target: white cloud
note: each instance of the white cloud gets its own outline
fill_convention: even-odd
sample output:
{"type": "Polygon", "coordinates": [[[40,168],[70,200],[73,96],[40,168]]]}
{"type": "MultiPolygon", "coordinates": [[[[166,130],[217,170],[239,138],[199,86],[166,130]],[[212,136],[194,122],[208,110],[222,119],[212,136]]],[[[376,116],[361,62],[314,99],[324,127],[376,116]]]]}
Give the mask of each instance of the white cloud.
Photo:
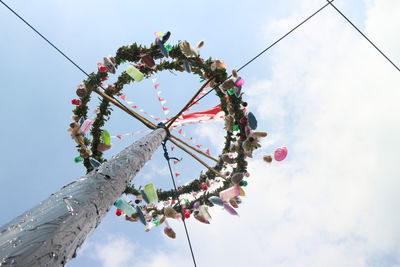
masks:
{"type": "Polygon", "coordinates": [[[203,124],[199,124],[197,128],[195,129],[196,137],[197,139],[201,141],[205,139],[206,140],[210,142],[217,150],[218,151],[222,151],[222,150],[224,143],[224,130],[221,129],[225,126],[223,126],[223,122],[221,121],[210,121],[203,124]]]}
{"type": "Polygon", "coordinates": [[[136,251],[135,245],[128,240],[122,237],[109,236],[105,244],[98,244],[100,243],[93,244],[93,250],[92,258],[100,262],[102,267],[125,267],[132,266],[132,262],[135,258],[135,249],[136,251]]]}

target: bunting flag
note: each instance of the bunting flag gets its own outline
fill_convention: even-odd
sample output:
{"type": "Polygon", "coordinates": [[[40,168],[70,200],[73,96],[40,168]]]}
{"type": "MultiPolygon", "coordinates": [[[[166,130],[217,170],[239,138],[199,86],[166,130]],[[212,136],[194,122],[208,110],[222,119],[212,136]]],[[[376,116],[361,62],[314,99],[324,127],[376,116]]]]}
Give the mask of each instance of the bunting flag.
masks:
{"type": "Polygon", "coordinates": [[[127,96],[125,95],[120,96],[120,98],[132,108],[137,110],[142,113],[148,116],[157,121],[161,120],[161,118],[152,114],[151,114],[147,112],[143,109],[138,107],[137,105],[132,105],[135,103],[132,101],[126,100],[127,96]]]}
{"type": "Polygon", "coordinates": [[[165,116],[169,113],[170,110],[165,105],[167,101],[159,96],[163,93],[157,88],[160,86],[160,83],[156,83],[157,79],[158,78],[153,78],[155,79],[152,79],[154,89],[155,89],[157,95],[157,99],[161,106],[163,112],[165,116]]]}
{"type": "MultiPolygon", "coordinates": [[[[198,143],[194,141],[192,137],[187,137],[186,133],[182,131],[184,130],[182,128],[176,131],[178,132],[178,133],[186,139],[191,142],[198,148],[207,154],[210,155],[210,149],[206,148],[203,148],[203,145],[197,144],[198,143]]],[[[171,149],[172,151],[172,146],[171,149]]]]}
{"type": "Polygon", "coordinates": [[[124,134],[120,134],[115,136],[111,136],[111,138],[116,138],[121,140],[123,137],[128,136],[133,136],[138,134],[142,134],[151,132],[151,130],[141,130],[143,131],[138,131],[124,134]]]}
{"type": "Polygon", "coordinates": [[[173,127],[182,126],[187,124],[203,122],[208,120],[224,118],[224,113],[221,109],[221,105],[220,104],[208,110],[197,112],[186,114],[182,114],[172,125],[173,127]]]}

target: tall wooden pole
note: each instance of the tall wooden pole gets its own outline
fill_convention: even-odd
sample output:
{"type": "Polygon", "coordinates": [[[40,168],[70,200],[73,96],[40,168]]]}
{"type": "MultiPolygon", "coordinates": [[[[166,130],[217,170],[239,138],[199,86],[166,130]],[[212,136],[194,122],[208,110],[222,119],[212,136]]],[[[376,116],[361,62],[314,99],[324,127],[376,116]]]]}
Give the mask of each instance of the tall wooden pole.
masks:
{"type": "Polygon", "coordinates": [[[166,130],[159,128],[131,145],[93,171],[62,188],[47,199],[0,228],[0,266],[24,267],[29,266],[63,266],[72,258],[76,257],[76,252],[90,233],[95,229],[114,203],[124,191],[127,185],[140,170],[153,153],[160,145],[166,136],[166,130]]]}

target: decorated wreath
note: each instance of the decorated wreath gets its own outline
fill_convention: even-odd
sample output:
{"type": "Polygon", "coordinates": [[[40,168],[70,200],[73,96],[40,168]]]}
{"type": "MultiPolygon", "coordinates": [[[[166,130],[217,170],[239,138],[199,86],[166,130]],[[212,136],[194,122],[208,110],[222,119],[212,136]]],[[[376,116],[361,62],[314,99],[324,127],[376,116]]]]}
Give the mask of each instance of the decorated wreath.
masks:
{"type": "MultiPolygon", "coordinates": [[[[145,225],[146,231],[165,222],[164,232],[171,238],[175,238],[175,233],[169,226],[166,219],[188,219],[192,216],[200,222],[209,224],[211,218],[208,208],[214,205],[222,206],[226,211],[233,215],[238,215],[236,210],[241,202],[241,196],[245,195],[243,188],[247,186],[246,178],[250,176],[247,170],[247,163],[246,158],[251,158],[254,150],[260,147],[260,139],[267,136],[267,133],[256,131],[257,121],[253,114],[248,111],[248,104],[242,100],[244,80],[234,69],[229,77],[225,65],[221,60],[209,58],[204,60],[199,54],[200,49],[204,44],[203,40],[195,47],[183,40],[176,45],[167,44],[171,32],[164,33],[156,33],[156,41],[148,47],[134,43],[128,46],[123,46],[118,49],[115,56],[104,57],[102,62],[98,62],[98,73],[91,73],[88,78],[79,85],[76,91],[78,98],[72,100],[72,104],[76,106],[73,112],[73,121],[70,125],[71,136],[76,142],[79,155],[75,159],[76,163],[82,162],[88,173],[105,161],[102,153],[111,148],[110,135],[104,127],[105,122],[110,118],[112,111],[110,104],[115,103],[114,96],[121,96],[124,86],[133,82],[138,82],[151,77],[156,73],[166,70],[192,73],[198,75],[204,82],[202,89],[210,87],[214,90],[220,101],[220,108],[224,115],[226,133],[224,146],[221,155],[216,159],[217,163],[214,167],[203,173],[196,179],[174,190],[167,191],[157,190],[153,184],[146,185],[142,188],[137,188],[133,185],[128,185],[124,193],[136,196],[135,200],[129,202],[121,198],[115,202],[118,217],[123,214],[128,221],[139,221],[145,225]],[[101,93],[103,97],[96,111],[96,116],[93,120],[88,117],[88,105],[93,91],[101,93]],[[117,68],[129,64],[119,77],[116,82],[107,86],[103,85],[109,74],[115,74],[117,68]]],[[[284,159],[287,153],[286,148],[281,148],[275,151],[274,157],[277,161],[284,159]]],[[[173,122],[181,113],[164,123],[170,128],[174,128],[173,122]]],[[[267,162],[271,162],[274,158],[268,154],[262,158],[267,162]]],[[[150,124],[146,124],[150,128],[155,128],[150,124]]]]}

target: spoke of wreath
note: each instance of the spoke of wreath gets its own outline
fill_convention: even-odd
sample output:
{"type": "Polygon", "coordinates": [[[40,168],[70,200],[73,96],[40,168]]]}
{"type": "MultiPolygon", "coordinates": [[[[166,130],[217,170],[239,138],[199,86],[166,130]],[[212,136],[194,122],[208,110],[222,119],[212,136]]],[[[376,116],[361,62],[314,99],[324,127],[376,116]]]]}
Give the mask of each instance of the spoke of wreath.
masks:
{"type": "MultiPolygon", "coordinates": [[[[138,114],[121,103],[116,99],[113,97],[108,95],[100,90],[96,88],[96,89],[92,90],[104,98],[108,100],[116,106],[130,115],[141,122],[146,126],[151,129],[156,129],[157,127],[152,123],[145,118],[138,114]]],[[[226,176],[222,174],[207,164],[202,160],[184,147],[179,144],[170,137],[168,139],[174,144],[181,149],[187,153],[199,162],[208,169],[213,172],[218,176],[224,178],[222,179],[226,179],[226,176]]],[[[173,138],[182,142],[182,143],[186,143],[174,136],[173,137],[173,138]]],[[[208,156],[207,154],[201,151],[200,151],[203,155],[203,153],[208,156]]]]}
{"type": "Polygon", "coordinates": [[[116,99],[113,97],[108,95],[100,90],[96,88],[92,90],[115,105],[118,107],[141,122],[146,126],[151,129],[156,129],[157,127],[152,123],[148,120],[132,110],[128,108],[116,99]]]}
{"type": "MultiPolygon", "coordinates": [[[[111,102],[115,105],[123,110],[135,118],[142,122],[146,126],[151,129],[153,129],[157,128],[156,126],[145,118],[140,115],[127,107],[121,103],[121,102],[114,98],[97,89],[93,90],[104,98],[105,98],[111,102]]],[[[171,135],[171,137],[185,145],[200,154],[218,163],[219,161],[213,157],[194,147],[190,145],[181,139],[173,135],[171,135]]]]}

